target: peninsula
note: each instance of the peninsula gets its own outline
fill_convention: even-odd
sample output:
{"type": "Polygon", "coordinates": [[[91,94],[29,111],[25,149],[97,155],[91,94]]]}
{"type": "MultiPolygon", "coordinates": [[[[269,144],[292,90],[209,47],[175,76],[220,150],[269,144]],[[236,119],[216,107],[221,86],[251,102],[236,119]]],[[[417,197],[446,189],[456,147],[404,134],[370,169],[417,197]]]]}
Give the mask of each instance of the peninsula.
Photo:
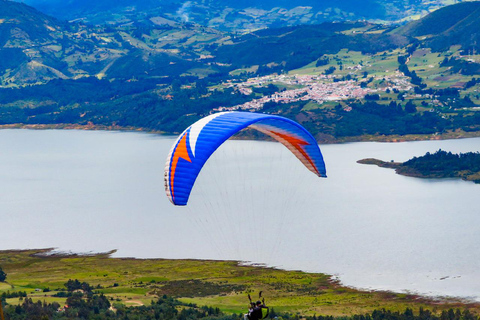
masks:
{"type": "Polygon", "coordinates": [[[381,160],[370,158],[360,160],[356,163],[365,164],[373,164],[382,167],[395,169],[396,173],[400,175],[423,178],[460,178],[466,181],[472,181],[476,183],[480,183],[480,152],[474,152],[455,154],[443,150],[439,150],[432,154],[428,152],[423,156],[419,157],[415,157],[403,163],[397,162],[386,162],[381,160]]]}

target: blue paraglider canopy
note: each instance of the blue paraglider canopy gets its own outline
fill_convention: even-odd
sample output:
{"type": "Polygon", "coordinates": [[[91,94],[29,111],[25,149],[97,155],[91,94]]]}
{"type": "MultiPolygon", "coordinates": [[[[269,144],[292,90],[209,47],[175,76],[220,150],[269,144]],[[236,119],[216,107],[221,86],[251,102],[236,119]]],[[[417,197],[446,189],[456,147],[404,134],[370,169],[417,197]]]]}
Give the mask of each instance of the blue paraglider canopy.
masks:
{"type": "Polygon", "coordinates": [[[178,138],[171,149],[166,162],[164,177],[167,196],[174,205],[186,205],[197,176],[208,159],[220,145],[236,133],[247,127],[255,129],[270,136],[284,145],[311,171],[320,177],[326,177],[326,172],[324,160],[316,140],[305,128],[296,122],[280,116],[246,112],[224,112],[211,115],[201,119],[186,129],[178,138]]]}

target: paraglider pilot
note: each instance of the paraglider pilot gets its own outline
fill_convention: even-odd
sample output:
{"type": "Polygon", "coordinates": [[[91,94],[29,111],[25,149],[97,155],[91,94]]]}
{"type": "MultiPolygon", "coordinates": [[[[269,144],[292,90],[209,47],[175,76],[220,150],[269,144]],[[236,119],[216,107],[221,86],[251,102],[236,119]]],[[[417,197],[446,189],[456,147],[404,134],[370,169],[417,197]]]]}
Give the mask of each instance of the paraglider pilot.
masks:
{"type": "Polygon", "coordinates": [[[245,318],[249,320],[260,320],[265,319],[268,315],[268,308],[265,304],[264,301],[257,301],[255,304],[255,306],[251,312],[249,309],[249,313],[245,318]],[[266,313],[264,315],[264,310],[262,309],[266,309],[266,313]]]}

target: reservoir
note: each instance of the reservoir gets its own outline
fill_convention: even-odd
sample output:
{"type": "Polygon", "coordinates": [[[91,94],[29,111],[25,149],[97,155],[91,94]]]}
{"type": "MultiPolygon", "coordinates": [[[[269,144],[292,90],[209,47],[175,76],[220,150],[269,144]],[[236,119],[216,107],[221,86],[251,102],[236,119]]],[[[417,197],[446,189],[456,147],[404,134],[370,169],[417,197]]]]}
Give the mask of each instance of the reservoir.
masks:
{"type": "Polygon", "coordinates": [[[406,177],[395,174],[394,170],[358,164],[357,160],[365,158],[402,161],[441,149],[455,153],[480,151],[480,138],[456,140],[392,143],[363,142],[320,146],[326,163],[328,179],[319,178],[306,169],[283,145],[274,142],[233,140],[226,143],[207,162],[196,182],[187,207],[175,207],[168,201],[164,190],[163,173],[166,157],[176,137],[141,133],[64,130],[0,130],[0,249],[55,248],[59,251],[82,253],[116,250],[115,257],[162,258],[227,259],[282,268],[326,273],[338,277],[344,285],[362,288],[458,297],[480,300],[480,185],[455,179],[439,180],[406,177]]]}

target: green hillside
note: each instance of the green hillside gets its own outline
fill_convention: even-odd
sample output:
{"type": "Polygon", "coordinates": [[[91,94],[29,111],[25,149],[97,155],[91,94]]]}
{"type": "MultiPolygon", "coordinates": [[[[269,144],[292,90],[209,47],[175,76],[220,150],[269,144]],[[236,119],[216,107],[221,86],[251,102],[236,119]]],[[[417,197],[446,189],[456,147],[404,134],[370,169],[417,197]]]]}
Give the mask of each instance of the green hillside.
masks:
{"type": "Polygon", "coordinates": [[[477,1],[473,2],[465,2],[445,7],[433,12],[420,20],[412,22],[396,30],[395,33],[402,34],[408,36],[418,37],[426,43],[426,45],[437,51],[441,51],[448,50],[450,46],[459,45],[466,50],[470,50],[474,49],[478,51],[480,47],[480,2],[477,1]]]}
{"type": "MultiPolygon", "coordinates": [[[[8,70],[21,69],[26,69],[33,56],[37,55],[37,49],[29,50],[29,48],[36,47],[40,44],[47,46],[62,40],[62,32],[66,25],[56,19],[43,14],[33,8],[26,5],[2,0],[0,4],[0,74],[8,70]]],[[[53,66],[62,69],[61,65],[51,51],[44,53],[43,58],[38,60],[40,63],[47,61],[53,66]]]]}
{"type": "Polygon", "coordinates": [[[101,39],[90,35],[92,30],[79,26],[59,21],[23,4],[2,0],[0,4],[0,54],[2,58],[0,64],[0,84],[6,85],[11,84],[15,85],[27,83],[39,83],[58,78],[71,78],[88,73],[79,67],[80,62],[89,62],[87,57],[97,55],[102,62],[98,64],[97,70],[101,70],[104,62],[109,63],[107,61],[114,55],[103,47],[101,39]]]}
{"type": "MultiPolygon", "coordinates": [[[[480,56],[473,54],[475,50],[455,45],[460,36],[448,41],[446,50],[435,51],[431,44],[477,19],[475,2],[457,4],[434,12],[418,22],[401,27],[364,22],[335,22],[264,29],[245,34],[224,32],[197,24],[177,22],[171,17],[132,10],[130,18],[144,16],[138,20],[119,20],[113,24],[92,26],[76,22],[62,23],[22,4],[1,0],[0,9],[22,11],[22,19],[7,18],[19,28],[13,28],[7,23],[0,23],[0,31],[8,40],[0,51],[0,124],[7,126],[26,126],[108,128],[136,128],[165,132],[179,132],[199,118],[220,110],[242,110],[281,114],[296,120],[309,129],[318,140],[330,142],[360,140],[395,140],[474,136],[480,134],[479,113],[480,56]],[[439,33],[432,35],[422,35],[430,26],[439,33]],[[49,31],[38,37],[40,26],[49,31]]],[[[465,37],[475,37],[477,27],[463,31],[465,37]]]]}
{"type": "Polygon", "coordinates": [[[285,70],[292,70],[306,65],[318,59],[325,54],[333,54],[338,52],[342,49],[357,51],[370,54],[397,48],[408,44],[408,39],[402,36],[382,33],[382,26],[359,22],[357,23],[326,23],[319,25],[314,25],[262,30],[235,39],[232,44],[220,46],[214,53],[217,59],[222,62],[233,64],[238,67],[242,67],[254,65],[263,65],[271,63],[282,65],[285,70]]]}
{"type": "Polygon", "coordinates": [[[66,24],[54,18],[44,14],[29,6],[5,0],[0,0],[0,19],[1,23],[0,42],[0,47],[4,47],[9,42],[13,45],[21,45],[21,40],[25,46],[35,41],[44,42],[49,42],[61,38],[61,33],[66,24]]]}
{"type": "Polygon", "coordinates": [[[55,79],[77,79],[83,77],[113,78],[128,79],[132,77],[149,77],[188,74],[206,74],[218,72],[217,68],[196,61],[203,51],[203,47],[222,38],[223,34],[217,31],[198,26],[188,25],[159,25],[137,22],[114,28],[110,26],[92,26],[76,23],[61,22],[21,3],[0,0],[0,86],[16,86],[28,84],[40,84],[55,79]]]}
{"type": "Polygon", "coordinates": [[[429,35],[436,35],[445,32],[459,24],[466,18],[471,15],[480,8],[480,2],[466,2],[442,8],[433,12],[422,19],[412,22],[398,29],[398,32],[406,35],[415,37],[429,35]]]}

